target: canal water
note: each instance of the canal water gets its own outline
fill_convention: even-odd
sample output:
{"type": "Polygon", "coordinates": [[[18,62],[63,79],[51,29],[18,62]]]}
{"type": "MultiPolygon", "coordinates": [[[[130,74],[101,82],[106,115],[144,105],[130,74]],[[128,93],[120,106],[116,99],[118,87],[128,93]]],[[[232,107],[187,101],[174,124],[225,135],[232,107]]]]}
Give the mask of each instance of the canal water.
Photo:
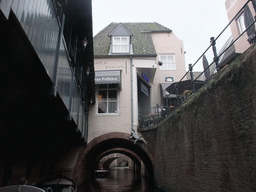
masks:
{"type": "Polygon", "coordinates": [[[109,170],[109,174],[107,178],[95,178],[94,183],[91,184],[91,187],[90,192],[160,192],[159,190],[155,189],[149,185],[148,180],[144,177],[140,176],[140,175],[135,173],[127,168],[115,168],[117,169],[113,169],[109,170]]]}

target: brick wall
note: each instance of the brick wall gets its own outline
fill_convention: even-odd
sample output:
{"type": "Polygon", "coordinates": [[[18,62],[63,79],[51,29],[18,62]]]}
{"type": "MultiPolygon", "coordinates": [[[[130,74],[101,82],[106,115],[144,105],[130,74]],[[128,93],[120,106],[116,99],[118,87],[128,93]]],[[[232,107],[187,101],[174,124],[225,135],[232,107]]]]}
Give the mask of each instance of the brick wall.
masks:
{"type": "Polygon", "coordinates": [[[217,76],[207,85],[199,91],[193,94],[191,98],[158,126],[147,130],[140,130],[140,132],[149,143],[148,144],[154,156],[154,172],[156,185],[171,191],[241,191],[256,191],[256,47],[251,48],[217,76]]]}

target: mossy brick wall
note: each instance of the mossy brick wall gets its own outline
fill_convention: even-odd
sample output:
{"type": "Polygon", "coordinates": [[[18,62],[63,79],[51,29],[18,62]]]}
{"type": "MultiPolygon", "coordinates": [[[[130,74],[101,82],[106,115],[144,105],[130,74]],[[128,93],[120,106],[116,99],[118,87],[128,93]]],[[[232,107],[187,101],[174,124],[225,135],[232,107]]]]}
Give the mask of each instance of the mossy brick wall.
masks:
{"type": "Polygon", "coordinates": [[[166,119],[156,128],[145,130],[140,129],[140,132],[147,141],[154,157],[154,169],[156,185],[171,191],[180,191],[184,192],[189,191],[201,192],[210,191],[256,191],[256,47],[252,47],[249,50],[238,58],[223,71],[200,90],[192,95],[186,103],[185,103],[166,119]]]}

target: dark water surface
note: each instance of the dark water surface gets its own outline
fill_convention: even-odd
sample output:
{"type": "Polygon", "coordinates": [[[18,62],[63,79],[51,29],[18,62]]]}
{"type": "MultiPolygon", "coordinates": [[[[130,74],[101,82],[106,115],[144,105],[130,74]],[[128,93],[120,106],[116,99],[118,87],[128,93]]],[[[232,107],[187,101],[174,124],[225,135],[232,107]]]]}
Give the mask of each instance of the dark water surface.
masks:
{"type": "Polygon", "coordinates": [[[109,170],[109,174],[107,178],[96,178],[94,183],[91,186],[90,192],[161,192],[151,187],[149,187],[149,184],[146,178],[143,177],[126,168],[120,168],[116,169],[109,170]]]}

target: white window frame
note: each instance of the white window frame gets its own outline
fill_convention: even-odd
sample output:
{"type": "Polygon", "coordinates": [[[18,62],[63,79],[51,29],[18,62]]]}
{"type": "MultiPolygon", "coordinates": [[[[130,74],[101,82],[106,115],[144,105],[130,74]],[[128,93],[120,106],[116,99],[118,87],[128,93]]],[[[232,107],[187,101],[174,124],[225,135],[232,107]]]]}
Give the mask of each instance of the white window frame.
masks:
{"type": "Polygon", "coordinates": [[[159,61],[161,61],[163,63],[161,67],[160,65],[160,70],[176,70],[176,67],[175,54],[160,54],[159,57],[159,61]],[[173,60],[169,60],[170,55],[172,58],[173,56],[173,60]]]}
{"type": "Polygon", "coordinates": [[[130,37],[128,36],[112,36],[112,53],[129,53],[130,51],[130,37]],[[126,44],[122,44],[123,41],[121,40],[126,39],[127,44],[126,42],[126,44]],[[118,43],[114,40],[117,39],[119,39],[119,42],[118,43]]]}
{"type": "Polygon", "coordinates": [[[246,29],[246,27],[244,21],[244,12],[236,19],[239,32],[239,34],[242,34],[246,29]]]}
{"type": "MultiPolygon", "coordinates": [[[[96,102],[97,100],[96,114],[101,115],[119,115],[119,87],[120,86],[116,85],[116,88],[109,88],[109,85],[113,85],[111,84],[103,84],[107,86],[107,88],[98,88],[100,87],[100,83],[97,87],[97,93],[96,102]],[[106,111],[108,112],[104,113],[100,113],[98,112],[99,104],[99,100],[98,98],[100,89],[101,90],[107,90],[107,107],[106,111]],[[108,110],[109,104],[110,102],[108,98],[108,91],[110,90],[116,90],[117,92],[117,97],[116,95],[117,99],[116,103],[117,105],[117,111],[113,113],[109,113],[108,110]]],[[[112,100],[111,102],[113,102],[112,100]]]]}

